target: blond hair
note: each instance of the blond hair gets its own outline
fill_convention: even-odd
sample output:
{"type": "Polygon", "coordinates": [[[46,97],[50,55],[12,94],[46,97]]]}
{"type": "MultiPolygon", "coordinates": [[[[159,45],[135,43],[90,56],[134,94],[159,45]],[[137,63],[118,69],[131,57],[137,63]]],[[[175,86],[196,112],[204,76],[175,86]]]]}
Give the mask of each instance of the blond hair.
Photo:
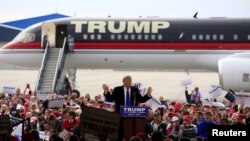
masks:
{"type": "Polygon", "coordinates": [[[132,77],[129,75],[127,75],[123,77],[123,82],[126,80],[131,80],[132,82],[132,77]]]}

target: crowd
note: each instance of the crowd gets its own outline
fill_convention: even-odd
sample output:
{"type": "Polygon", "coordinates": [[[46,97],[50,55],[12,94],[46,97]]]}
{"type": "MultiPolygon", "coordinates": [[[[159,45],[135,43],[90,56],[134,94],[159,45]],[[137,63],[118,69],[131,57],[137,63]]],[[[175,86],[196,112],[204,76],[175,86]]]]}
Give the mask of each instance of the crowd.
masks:
{"type": "MultiPolygon", "coordinates": [[[[223,108],[214,106],[207,104],[203,104],[201,99],[202,95],[196,87],[189,95],[187,90],[185,91],[187,102],[183,103],[179,103],[178,101],[167,101],[164,97],[160,97],[159,102],[165,107],[160,107],[155,111],[150,110],[148,116],[146,117],[145,132],[141,132],[130,138],[130,141],[162,141],[207,140],[208,136],[208,127],[216,125],[250,125],[250,107],[242,105],[236,105],[235,103],[224,100],[222,103],[226,106],[223,108]]],[[[115,103],[107,102],[103,95],[99,95],[92,98],[90,94],[83,96],[76,92],[70,93],[63,97],[64,101],[63,106],[59,107],[51,108],[48,107],[48,100],[39,100],[36,94],[31,90],[26,93],[21,93],[21,89],[17,88],[15,94],[10,94],[0,93],[0,114],[23,119],[24,118],[30,118],[30,123],[28,128],[28,123],[25,123],[25,132],[23,135],[23,141],[38,141],[43,139],[39,136],[40,132],[48,133],[49,139],[51,141],[63,141],[59,134],[65,130],[67,131],[69,141],[77,141],[84,140],[80,132],[80,125],[81,105],[107,110],[111,112],[115,112],[115,103]]],[[[0,138],[0,141],[8,140],[9,141],[16,141],[21,140],[11,130],[12,134],[9,138],[4,137],[0,138]]],[[[50,99],[58,97],[60,95],[52,94],[47,98],[50,99]]]]}

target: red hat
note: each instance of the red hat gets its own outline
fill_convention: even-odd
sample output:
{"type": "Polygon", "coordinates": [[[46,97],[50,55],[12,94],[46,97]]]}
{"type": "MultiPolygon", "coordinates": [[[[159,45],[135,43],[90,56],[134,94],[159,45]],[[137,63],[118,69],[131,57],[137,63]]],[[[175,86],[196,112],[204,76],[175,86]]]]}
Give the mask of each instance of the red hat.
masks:
{"type": "Polygon", "coordinates": [[[238,113],[236,117],[237,117],[237,120],[243,120],[245,116],[243,115],[245,114],[238,113]]]}
{"type": "Polygon", "coordinates": [[[61,114],[57,111],[53,111],[52,113],[57,117],[61,116],[59,115],[61,114]]]}
{"type": "Polygon", "coordinates": [[[27,102],[25,102],[24,105],[25,107],[29,107],[29,103],[27,102]]]}
{"type": "Polygon", "coordinates": [[[174,116],[177,115],[173,112],[171,112],[167,115],[170,116],[174,116]]]}
{"type": "Polygon", "coordinates": [[[181,110],[181,106],[182,107],[180,103],[175,103],[174,107],[176,111],[177,109],[177,111],[181,110]]]}
{"type": "Polygon", "coordinates": [[[191,120],[191,116],[189,115],[185,115],[182,117],[184,121],[186,121],[191,120]]]}

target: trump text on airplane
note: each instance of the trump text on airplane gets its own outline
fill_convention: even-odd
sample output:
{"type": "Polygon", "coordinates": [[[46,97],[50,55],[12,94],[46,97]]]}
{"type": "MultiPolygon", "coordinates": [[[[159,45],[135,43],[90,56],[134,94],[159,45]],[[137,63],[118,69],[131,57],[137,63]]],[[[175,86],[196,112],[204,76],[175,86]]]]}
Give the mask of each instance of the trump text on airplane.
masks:
{"type": "Polygon", "coordinates": [[[75,33],[82,33],[82,29],[85,28],[87,29],[87,33],[92,33],[96,32],[101,33],[115,33],[113,34],[122,33],[157,33],[160,31],[158,30],[163,30],[169,28],[170,24],[169,22],[165,21],[71,21],[71,24],[75,26],[75,33]]]}

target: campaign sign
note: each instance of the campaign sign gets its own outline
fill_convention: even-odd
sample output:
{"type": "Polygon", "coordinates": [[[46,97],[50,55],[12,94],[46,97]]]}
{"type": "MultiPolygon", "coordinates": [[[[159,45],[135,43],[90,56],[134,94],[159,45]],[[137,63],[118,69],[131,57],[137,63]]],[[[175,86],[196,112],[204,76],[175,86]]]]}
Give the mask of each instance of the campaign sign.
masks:
{"type": "Polygon", "coordinates": [[[235,98],[235,103],[238,104],[244,104],[244,105],[249,107],[250,105],[250,93],[236,93],[235,98]]]}
{"type": "Polygon", "coordinates": [[[37,91],[36,93],[38,98],[40,99],[38,100],[43,100],[43,101],[47,99],[49,95],[53,93],[52,91],[37,91]]]}
{"type": "Polygon", "coordinates": [[[235,100],[235,92],[234,91],[230,89],[226,95],[225,94],[225,98],[231,102],[234,102],[235,100]]]}
{"type": "Polygon", "coordinates": [[[48,108],[51,108],[62,107],[64,103],[64,99],[62,98],[55,98],[53,99],[49,99],[48,104],[48,108]]]}
{"type": "Polygon", "coordinates": [[[191,85],[192,83],[192,79],[184,79],[186,80],[181,80],[181,85],[185,87],[191,85]]]}
{"type": "Polygon", "coordinates": [[[4,86],[3,88],[3,92],[7,94],[15,94],[16,92],[16,88],[14,87],[8,86],[4,86]]]}
{"type": "Polygon", "coordinates": [[[211,91],[209,91],[209,94],[211,99],[215,99],[221,95],[222,89],[220,85],[211,85],[211,91]]]}
{"type": "Polygon", "coordinates": [[[120,113],[122,117],[146,117],[148,114],[148,107],[144,107],[132,106],[121,106],[120,109],[120,113]]]}

